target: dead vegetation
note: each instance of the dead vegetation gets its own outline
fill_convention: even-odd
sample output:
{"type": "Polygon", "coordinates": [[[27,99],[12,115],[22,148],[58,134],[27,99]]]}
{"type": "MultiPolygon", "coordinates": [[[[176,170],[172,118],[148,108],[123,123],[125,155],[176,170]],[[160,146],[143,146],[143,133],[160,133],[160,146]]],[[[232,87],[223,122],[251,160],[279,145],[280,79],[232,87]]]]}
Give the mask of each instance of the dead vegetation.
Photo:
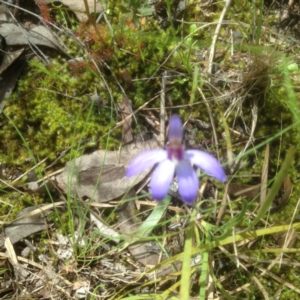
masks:
{"type": "Polygon", "coordinates": [[[2,148],[0,171],[0,225],[0,299],[184,299],[181,279],[185,255],[191,251],[190,268],[189,299],[295,299],[299,296],[298,235],[300,224],[296,223],[298,207],[298,149],[297,108],[284,99],[297,93],[298,69],[292,69],[300,62],[297,52],[298,4],[293,1],[274,1],[245,15],[242,23],[237,16],[251,7],[248,1],[225,1],[225,6],[215,1],[188,3],[184,1],[157,1],[135,5],[126,1],[118,6],[114,0],[106,6],[92,0],[58,1],[35,0],[23,5],[22,1],[0,1],[1,75],[0,96],[2,148]],[[185,119],[185,142],[187,147],[209,151],[224,164],[229,182],[223,185],[202,176],[197,204],[190,208],[182,203],[175,183],[171,186],[169,202],[155,202],[148,194],[149,171],[131,179],[125,178],[125,170],[132,158],[143,150],[164,147],[168,117],[176,111],[185,119]],[[52,113],[59,115],[53,124],[52,136],[40,141],[40,145],[49,145],[49,153],[39,148],[39,141],[35,141],[36,149],[29,142],[45,127],[44,115],[56,107],[45,108],[45,97],[52,103],[51,92],[61,109],[52,113]],[[21,98],[29,100],[24,87],[37,98],[34,107],[15,106],[21,98]],[[192,246],[188,249],[189,231],[193,231],[192,246]],[[70,73],[54,72],[59,65],[70,73]],[[284,73],[288,72],[291,78],[290,87],[284,73]],[[261,34],[254,32],[252,21],[261,34]],[[276,26],[270,21],[276,15],[276,26]],[[47,91],[41,95],[35,91],[47,91]]]}

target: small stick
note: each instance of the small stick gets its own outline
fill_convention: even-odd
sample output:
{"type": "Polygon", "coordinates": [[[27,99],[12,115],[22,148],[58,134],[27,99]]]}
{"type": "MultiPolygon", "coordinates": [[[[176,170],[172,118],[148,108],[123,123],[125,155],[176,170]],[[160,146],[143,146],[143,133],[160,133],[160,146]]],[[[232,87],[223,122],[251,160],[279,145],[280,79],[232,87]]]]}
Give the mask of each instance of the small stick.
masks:
{"type": "Polygon", "coordinates": [[[162,77],[161,89],[161,93],[160,112],[160,133],[159,140],[164,146],[165,142],[165,121],[166,117],[165,102],[165,98],[166,84],[168,73],[167,71],[164,71],[162,77]]]}
{"type": "Polygon", "coordinates": [[[215,51],[216,44],[219,34],[223,20],[228,9],[230,5],[231,1],[232,0],[226,0],[225,3],[225,5],[221,14],[218,22],[216,28],[213,38],[210,51],[209,57],[208,72],[207,70],[208,76],[212,74],[213,62],[215,51]]]}

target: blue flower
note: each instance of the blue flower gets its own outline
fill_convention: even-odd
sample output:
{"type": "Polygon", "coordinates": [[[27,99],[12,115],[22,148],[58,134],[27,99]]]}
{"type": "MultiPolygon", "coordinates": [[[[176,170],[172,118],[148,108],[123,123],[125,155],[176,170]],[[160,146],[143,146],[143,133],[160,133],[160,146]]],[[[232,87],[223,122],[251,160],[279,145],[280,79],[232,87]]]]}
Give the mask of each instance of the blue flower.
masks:
{"type": "Polygon", "coordinates": [[[226,182],[226,176],[224,171],[218,160],[211,155],[203,151],[197,150],[186,150],[182,143],[183,133],[181,118],[177,115],[173,115],[170,120],[168,136],[169,142],[165,150],[160,149],[144,151],[133,159],[129,165],[126,172],[127,177],[135,176],[158,163],[152,175],[150,183],[150,191],[153,197],[159,201],[164,199],[167,195],[175,174],[177,175],[179,193],[185,203],[192,204],[195,200],[197,198],[199,186],[199,180],[191,164],[200,168],[210,175],[223,182],[226,182]]]}

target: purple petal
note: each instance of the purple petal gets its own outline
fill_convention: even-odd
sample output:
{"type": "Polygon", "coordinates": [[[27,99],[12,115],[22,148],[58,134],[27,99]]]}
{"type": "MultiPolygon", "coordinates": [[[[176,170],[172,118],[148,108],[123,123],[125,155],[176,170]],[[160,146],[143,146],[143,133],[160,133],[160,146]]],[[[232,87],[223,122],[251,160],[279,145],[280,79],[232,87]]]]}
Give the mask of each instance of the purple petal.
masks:
{"type": "Polygon", "coordinates": [[[131,161],[126,171],[126,176],[129,177],[137,175],[150,168],[155,164],[164,160],[167,159],[167,152],[164,150],[158,149],[160,150],[150,150],[142,152],[131,161]]]}
{"type": "Polygon", "coordinates": [[[178,179],[179,192],[184,202],[188,204],[192,204],[195,200],[197,198],[199,185],[199,181],[196,174],[194,170],[187,161],[182,161],[177,165],[176,170],[176,172],[178,179]]]}
{"type": "Polygon", "coordinates": [[[224,171],[222,167],[216,158],[209,154],[203,151],[197,150],[187,150],[185,153],[185,159],[189,160],[190,162],[200,168],[206,173],[211,176],[223,182],[227,181],[226,180],[226,176],[224,171]]]}
{"type": "Polygon", "coordinates": [[[177,140],[181,141],[183,137],[182,121],[178,115],[174,114],[175,115],[172,115],[169,122],[169,126],[168,137],[169,141],[173,140],[177,140]]]}
{"type": "Polygon", "coordinates": [[[171,184],[174,177],[175,168],[175,164],[170,160],[169,161],[168,159],[161,162],[154,171],[151,178],[150,185],[150,190],[152,195],[155,199],[159,201],[164,199],[168,193],[170,185],[171,184]]]}

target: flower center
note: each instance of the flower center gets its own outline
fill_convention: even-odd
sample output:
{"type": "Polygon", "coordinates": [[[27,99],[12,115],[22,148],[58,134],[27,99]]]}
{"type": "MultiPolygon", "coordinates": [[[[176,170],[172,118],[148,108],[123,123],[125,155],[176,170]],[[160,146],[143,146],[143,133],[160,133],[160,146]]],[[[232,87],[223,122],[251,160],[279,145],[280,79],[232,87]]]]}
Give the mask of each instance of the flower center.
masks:
{"type": "Polygon", "coordinates": [[[183,159],[184,155],[184,147],[182,144],[179,140],[171,140],[166,148],[168,156],[168,160],[169,159],[173,161],[179,161],[183,159]]]}

